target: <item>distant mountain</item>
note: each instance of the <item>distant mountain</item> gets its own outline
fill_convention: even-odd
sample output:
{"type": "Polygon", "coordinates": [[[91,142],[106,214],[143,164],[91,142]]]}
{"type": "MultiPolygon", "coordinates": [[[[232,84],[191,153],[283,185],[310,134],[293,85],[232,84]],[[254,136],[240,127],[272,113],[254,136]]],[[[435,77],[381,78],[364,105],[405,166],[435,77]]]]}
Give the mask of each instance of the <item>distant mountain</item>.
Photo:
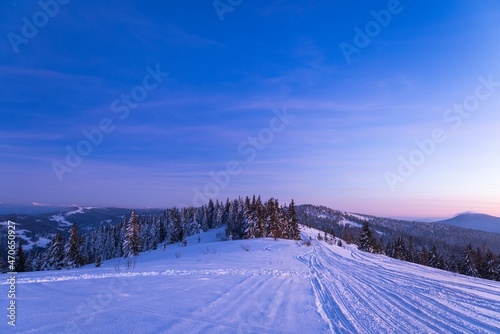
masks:
{"type": "Polygon", "coordinates": [[[373,216],[360,213],[353,213],[336,210],[322,206],[308,205],[296,205],[297,218],[301,224],[334,234],[349,243],[353,243],[357,241],[363,223],[368,222],[372,230],[376,234],[377,242],[387,248],[387,244],[396,241],[401,235],[408,246],[411,237],[414,248],[418,250],[430,249],[435,245],[438,252],[445,257],[454,256],[458,259],[469,242],[475,248],[485,245],[496,254],[500,254],[500,232],[490,232],[479,228],[477,218],[474,229],[454,225],[431,222],[410,221],[373,216]]]}
{"type": "Polygon", "coordinates": [[[44,213],[59,211],[68,211],[72,209],[72,206],[42,204],[34,202],[32,205],[18,205],[12,204],[0,203],[0,215],[16,214],[27,215],[38,215],[44,213]]]}
{"type": "Polygon", "coordinates": [[[478,230],[495,233],[500,233],[500,218],[498,217],[483,214],[468,212],[460,214],[453,218],[444,220],[436,221],[436,223],[445,224],[465,228],[478,230]]]}
{"type": "MultiPolygon", "coordinates": [[[[73,222],[77,224],[80,234],[93,230],[107,224],[112,225],[117,224],[130,214],[133,209],[117,208],[107,208],[85,207],[72,206],[30,205],[19,206],[0,204],[0,244],[6,243],[8,221],[12,221],[16,223],[16,236],[22,240],[23,245],[26,250],[30,249],[35,246],[44,247],[49,243],[55,233],[61,232],[65,238],[73,222]]],[[[148,214],[156,211],[140,209],[135,211],[141,214],[148,214]]],[[[0,248],[0,256],[5,251],[0,248]]]]}

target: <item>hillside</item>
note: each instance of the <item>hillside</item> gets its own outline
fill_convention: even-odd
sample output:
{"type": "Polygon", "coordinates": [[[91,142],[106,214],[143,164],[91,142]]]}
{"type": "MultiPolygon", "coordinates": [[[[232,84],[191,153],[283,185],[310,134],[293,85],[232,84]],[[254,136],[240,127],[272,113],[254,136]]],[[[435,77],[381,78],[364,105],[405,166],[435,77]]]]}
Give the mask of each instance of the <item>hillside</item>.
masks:
{"type": "MultiPolygon", "coordinates": [[[[4,231],[8,220],[16,222],[17,234],[23,241],[23,245],[26,250],[36,247],[46,247],[51,238],[58,232],[66,236],[72,223],[76,223],[80,231],[85,232],[91,231],[96,229],[103,225],[112,224],[117,224],[123,220],[125,216],[130,214],[131,209],[117,208],[82,207],[74,206],[59,207],[31,206],[13,207],[4,205],[0,207],[4,213],[0,215],[0,232],[4,231]]],[[[147,214],[154,211],[150,210],[136,210],[138,213],[147,214]]]]}
{"type": "MultiPolygon", "coordinates": [[[[469,243],[473,249],[476,269],[480,271],[480,277],[498,279],[496,275],[485,271],[491,256],[494,262],[500,252],[500,234],[470,229],[443,224],[398,220],[340,211],[321,206],[307,205],[298,205],[296,209],[297,221],[304,225],[322,230],[342,238],[349,243],[358,243],[362,225],[367,221],[373,230],[378,252],[387,255],[403,259],[400,255],[395,254],[395,243],[400,237],[404,245],[404,258],[409,261],[455,272],[466,273],[464,253],[469,243]],[[488,250],[492,252],[490,257],[488,250]]],[[[100,208],[71,206],[61,211],[41,213],[35,216],[16,214],[0,215],[0,233],[5,243],[7,220],[16,221],[16,234],[23,243],[23,247],[29,259],[27,270],[39,270],[47,267],[46,249],[37,247],[46,247],[57,232],[67,241],[70,225],[75,222],[84,241],[82,249],[87,264],[97,261],[97,253],[103,254],[103,260],[122,256],[120,236],[123,224],[132,210],[120,208],[100,208]],[[95,241],[101,241],[98,246],[95,241]]],[[[199,230],[227,225],[226,237],[236,239],[245,238],[245,220],[253,217],[247,209],[247,201],[242,198],[224,203],[216,201],[212,207],[208,206],[178,210],[136,210],[141,217],[143,227],[144,249],[153,249],[161,242],[177,242],[179,225],[187,235],[195,233],[199,230]]],[[[0,256],[6,259],[6,249],[0,249],[0,256]]],[[[5,260],[0,265],[0,271],[5,270],[5,260]]]]}
{"type": "Polygon", "coordinates": [[[355,242],[363,222],[368,222],[375,231],[377,240],[385,248],[387,242],[393,242],[401,235],[407,243],[411,237],[415,249],[429,249],[434,245],[440,254],[446,257],[451,256],[460,257],[467,244],[471,243],[473,247],[487,247],[496,254],[500,254],[500,234],[445,224],[439,224],[428,222],[408,221],[340,211],[321,206],[309,205],[298,205],[297,210],[297,215],[300,222],[308,226],[331,232],[351,242],[355,242]]]}
{"type": "Polygon", "coordinates": [[[489,232],[500,234],[500,218],[498,217],[482,214],[469,212],[467,213],[460,214],[452,218],[444,220],[436,221],[436,223],[445,224],[458,227],[469,229],[479,230],[489,232]]]}
{"type": "MultiPolygon", "coordinates": [[[[469,277],[395,260],[385,256],[362,253],[352,246],[341,247],[314,240],[317,230],[302,228],[303,238],[312,238],[312,246],[301,245],[294,241],[286,240],[260,239],[214,242],[217,229],[201,234],[199,244],[196,236],[189,237],[186,248],[176,244],[168,246],[165,251],[159,250],[139,254],[135,269],[126,269],[123,260],[114,259],[104,262],[100,268],[88,266],[73,270],[21,273],[17,275],[18,315],[16,332],[45,333],[248,333],[436,333],[459,332],[482,333],[498,333],[500,329],[500,283],[469,277]]],[[[2,274],[0,294],[7,295],[6,277],[2,274]]],[[[1,332],[5,332],[6,322],[0,324],[1,332]]]]}

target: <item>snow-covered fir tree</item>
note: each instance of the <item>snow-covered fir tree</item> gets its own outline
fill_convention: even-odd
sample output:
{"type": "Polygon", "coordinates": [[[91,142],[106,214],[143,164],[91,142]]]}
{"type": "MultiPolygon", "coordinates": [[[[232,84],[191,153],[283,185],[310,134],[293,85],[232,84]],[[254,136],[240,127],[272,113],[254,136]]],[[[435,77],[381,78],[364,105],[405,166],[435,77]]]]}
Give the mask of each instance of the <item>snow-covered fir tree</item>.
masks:
{"type": "Polygon", "coordinates": [[[123,250],[124,256],[127,260],[128,267],[135,267],[135,259],[139,254],[141,250],[141,246],[140,231],[141,230],[140,221],[135,212],[133,211],[125,229],[125,233],[123,239],[123,250]]]}
{"type": "Polygon", "coordinates": [[[22,272],[26,271],[26,260],[24,252],[22,248],[22,244],[23,243],[19,242],[16,254],[16,261],[14,271],[17,272],[22,272]]]}
{"type": "Polygon", "coordinates": [[[64,249],[64,241],[61,233],[56,233],[51,241],[50,245],[45,253],[44,260],[43,269],[50,270],[54,269],[59,270],[63,268],[64,264],[64,258],[65,254],[64,249]]]}
{"type": "Polygon", "coordinates": [[[363,225],[358,241],[358,246],[360,250],[368,252],[373,253],[376,251],[376,241],[370,228],[370,226],[368,222],[364,222],[363,225]]]}
{"type": "Polygon", "coordinates": [[[272,237],[276,240],[277,238],[281,238],[282,232],[281,226],[279,218],[280,218],[278,210],[279,210],[278,205],[278,201],[271,197],[266,204],[266,229],[267,235],[272,237]]]}
{"type": "Polygon", "coordinates": [[[170,238],[169,242],[172,243],[180,242],[184,240],[185,236],[184,235],[184,229],[182,225],[182,222],[181,215],[178,209],[174,207],[174,208],[168,210],[169,214],[168,215],[168,229],[170,234],[170,238]]]}
{"type": "Polygon", "coordinates": [[[408,246],[407,257],[407,261],[412,262],[416,262],[416,254],[414,245],[413,241],[413,237],[410,236],[408,246]]]}
{"type": "Polygon", "coordinates": [[[403,239],[402,236],[399,236],[394,244],[393,253],[393,257],[400,260],[406,261],[407,257],[407,252],[405,244],[403,239]]]}
{"type": "Polygon", "coordinates": [[[258,224],[257,211],[255,197],[253,198],[253,202],[250,202],[248,196],[245,201],[245,207],[246,209],[244,215],[245,238],[250,239],[257,238],[260,233],[258,224]]]}
{"type": "Polygon", "coordinates": [[[497,273],[498,267],[496,259],[493,253],[490,249],[488,249],[485,255],[484,262],[484,273],[482,273],[482,277],[488,279],[493,280],[497,277],[498,273],[498,271],[497,273]]]}
{"type": "Polygon", "coordinates": [[[463,274],[470,276],[477,277],[478,277],[478,271],[476,266],[475,253],[471,244],[472,243],[469,243],[463,253],[463,266],[462,270],[463,274]]]}
{"type": "Polygon", "coordinates": [[[78,231],[77,227],[75,223],[73,223],[71,228],[69,232],[70,232],[69,238],[66,243],[65,246],[64,267],[69,268],[74,268],[79,267],[83,264],[82,257],[80,253],[80,247],[82,243],[81,239],[78,235],[78,231]]]}
{"type": "Polygon", "coordinates": [[[287,213],[287,217],[288,233],[289,239],[296,240],[300,240],[300,233],[298,221],[295,207],[295,203],[293,199],[292,199],[288,208],[287,213]]]}

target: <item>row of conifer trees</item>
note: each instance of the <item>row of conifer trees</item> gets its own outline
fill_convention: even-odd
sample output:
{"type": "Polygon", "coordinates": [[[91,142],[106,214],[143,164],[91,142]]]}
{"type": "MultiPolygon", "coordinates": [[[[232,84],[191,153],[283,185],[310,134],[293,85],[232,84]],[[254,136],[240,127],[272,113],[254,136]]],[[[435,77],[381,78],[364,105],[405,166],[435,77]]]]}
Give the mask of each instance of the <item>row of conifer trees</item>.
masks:
{"type": "Polygon", "coordinates": [[[179,243],[186,246],[186,237],[199,234],[202,239],[202,233],[210,229],[226,226],[226,235],[220,239],[242,239],[267,237],[299,240],[300,236],[294,201],[287,205],[280,205],[277,199],[272,198],[264,202],[259,197],[253,196],[224,202],[211,200],[201,207],[172,208],[153,214],[138,215],[135,211],[116,225],[105,224],[92,231],[79,235],[77,224],[73,224],[69,232],[69,236],[66,240],[61,233],[55,234],[47,248],[24,252],[22,246],[18,247],[18,271],[58,270],[64,268],[74,268],[93,263],[98,266],[105,260],[116,258],[126,258],[128,267],[134,266],[136,257],[142,252],[157,249],[160,245],[165,248],[168,244],[179,243]]]}

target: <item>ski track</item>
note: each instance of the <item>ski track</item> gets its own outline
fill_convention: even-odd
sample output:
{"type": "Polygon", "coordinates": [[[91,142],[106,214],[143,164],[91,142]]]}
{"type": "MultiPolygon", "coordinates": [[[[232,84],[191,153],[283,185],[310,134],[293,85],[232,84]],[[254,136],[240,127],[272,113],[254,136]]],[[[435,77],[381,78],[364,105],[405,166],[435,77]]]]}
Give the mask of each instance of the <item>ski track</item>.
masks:
{"type": "MultiPolygon", "coordinates": [[[[209,276],[230,275],[253,276],[291,277],[307,277],[303,272],[291,270],[289,271],[271,270],[267,269],[253,270],[227,269],[208,269],[204,270],[174,270],[152,271],[114,273],[94,274],[68,275],[57,275],[33,278],[17,278],[16,284],[43,283],[59,281],[80,280],[114,278],[137,277],[158,276],[183,276],[204,275],[209,276]]],[[[0,285],[6,285],[9,283],[3,280],[0,285]]]]}
{"type": "MultiPolygon", "coordinates": [[[[471,333],[500,333],[500,285],[483,280],[474,284],[455,283],[418,275],[418,271],[428,269],[415,266],[414,272],[405,270],[400,272],[391,269],[381,264],[380,256],[375,256],[351,249],[351,257],[342,256],[321,242],[313,242],[313,251],[307,254],[296,256],[298,260],[309,265],[312,287],[317,299],[318,311],[334,333],[471,333]]],[[[413,270],[412,264],[389,262],[385,265],[400,265],[413,270]]]]}

